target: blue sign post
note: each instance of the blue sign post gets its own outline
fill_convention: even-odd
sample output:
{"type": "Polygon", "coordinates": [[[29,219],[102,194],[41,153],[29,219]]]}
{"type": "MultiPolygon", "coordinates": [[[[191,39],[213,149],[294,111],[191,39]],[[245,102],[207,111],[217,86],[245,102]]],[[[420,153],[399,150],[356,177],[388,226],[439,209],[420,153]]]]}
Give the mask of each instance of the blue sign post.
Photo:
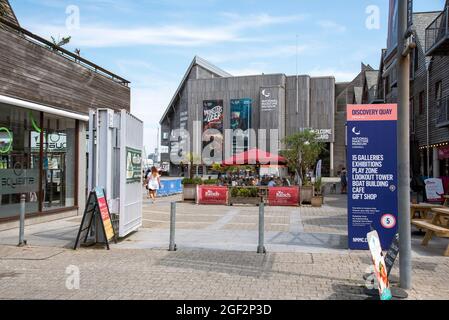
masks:
{"type": "Polygon", "coordinates": [[[347,155],[348,171],[348,207],[349,215],[348,222],[349,248],[353,250],[368,250],[367,234],[374,229],[378,232],[383,250],[388,249],[397,233],[398,216],[397,185],[398,180],[397,173],[397,105],[348,105],[347,139],[348,149],[347,155]]]}

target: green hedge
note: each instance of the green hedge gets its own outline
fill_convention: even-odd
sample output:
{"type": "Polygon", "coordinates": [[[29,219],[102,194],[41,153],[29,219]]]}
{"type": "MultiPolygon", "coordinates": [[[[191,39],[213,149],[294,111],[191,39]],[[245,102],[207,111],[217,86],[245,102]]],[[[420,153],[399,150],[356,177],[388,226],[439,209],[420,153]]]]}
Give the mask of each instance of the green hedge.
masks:
{"type": "Polygon", "coordinates": [[[218,183],[218,179],[207,179],[209,180],[204,180],[203,183],[205,185],[217,185],[218,183]]]}
{"type": "Polygon", "coordinates": [[[251,198],[255,198],[259,197],[259,193],[258,188],[247,188],[233,187],[235,188],[231,188],[231,196],[235,198],[238,197],[251,198]]]}
{"type": "Polygon", "coordinates": [[[185,185],[201,185],[203,184],[203,180],[200,178],[195,178],[191,179],[189,178],[185,178],[182,180],[182,184],[185,185]]]}

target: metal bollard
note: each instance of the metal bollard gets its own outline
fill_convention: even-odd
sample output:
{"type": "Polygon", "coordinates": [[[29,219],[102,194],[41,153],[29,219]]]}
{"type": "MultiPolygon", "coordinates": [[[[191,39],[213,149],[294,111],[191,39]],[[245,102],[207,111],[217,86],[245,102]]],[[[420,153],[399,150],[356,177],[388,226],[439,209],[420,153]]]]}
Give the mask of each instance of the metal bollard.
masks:
{"type": "Polygon", "coordinates": [[[170,222],[170,240],[169,251],[171,251],[172,252],[177,250],[177,248],[175,242],[175,235],[176,215],[176,203],[174,202],[171,203],[170,222]]]}
{"type": "Polygon", "coordinates": [[[266,250],[264,246],[264,211],[265,205],[263,201],[262,201],[259,206],[259,243],[257,253],[260,254],[265,254],[266,252],[266,250]]]}
{"type": "Polygon", "coordinates": [[[19,245],[17,246],[23,246],[27,244],[26,240],[24,239],[25,219],[25,213],[26,197],[23,193],[21,196],[20,203],[20,218],[19,237],[19,245]]]}

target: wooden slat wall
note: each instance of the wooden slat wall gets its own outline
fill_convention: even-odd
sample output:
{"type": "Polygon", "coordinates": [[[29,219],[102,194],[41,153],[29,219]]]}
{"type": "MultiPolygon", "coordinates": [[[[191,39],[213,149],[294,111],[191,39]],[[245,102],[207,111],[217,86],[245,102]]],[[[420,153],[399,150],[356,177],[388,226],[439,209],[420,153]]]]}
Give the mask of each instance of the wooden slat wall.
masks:
{"type": "Polygon", "coordinates": [[[312,128],[319,129],[332,129],[332,135],[330,143],[334,141],[335,129],[335,123],[334,119],[335,115],[335,79],[332,77],[325,77],[321,78],[312,78],[310,82],[310,101],[311,119],[310,124],[312,128]]]}
{"type": "Polygon", "coordinates": [[[108,78],[92,71],[49,50],[31,42],[14,32],[0,29],[0,94],[51,106],[65,110],[88,114],[89,108],[110,108],[118,110],[123,109],[130,111],[130,88],[115,82],[108,78]]]}

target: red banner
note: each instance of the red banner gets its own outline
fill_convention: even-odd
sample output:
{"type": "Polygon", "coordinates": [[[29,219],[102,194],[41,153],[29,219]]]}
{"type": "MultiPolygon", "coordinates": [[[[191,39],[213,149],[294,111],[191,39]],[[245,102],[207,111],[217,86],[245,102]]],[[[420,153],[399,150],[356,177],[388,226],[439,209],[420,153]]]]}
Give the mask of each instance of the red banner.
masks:
{"type": "Polygon", "coordinates": [[[197,204],[223,205],[228,205],[229,192],[227,187],[211,186],[197,186],[197,204]]]}
{"type": "Polygon", "coordinates": [[[268,194],[268,204],[271,206],[298,206],[300,202],[300,196],[299,187],[270,187],[268,194]]]}
{"type": "Polygon", "coordinates": [[[449,159],[449,146],[446,146],[438,149],[438,154],[439,160],[442,160],[449,159]]]}

